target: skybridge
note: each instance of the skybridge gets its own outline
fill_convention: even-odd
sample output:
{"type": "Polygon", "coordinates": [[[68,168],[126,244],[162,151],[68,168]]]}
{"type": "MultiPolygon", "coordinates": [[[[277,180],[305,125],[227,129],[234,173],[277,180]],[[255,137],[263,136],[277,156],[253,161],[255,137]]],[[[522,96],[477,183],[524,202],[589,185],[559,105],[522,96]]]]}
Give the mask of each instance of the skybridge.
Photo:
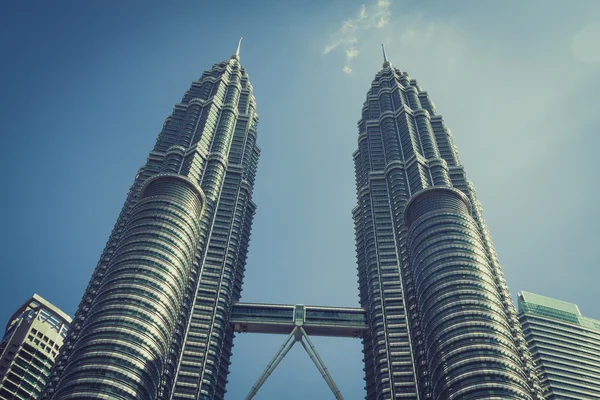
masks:
{"type": "Polygon", "coordinates": [[[288,336],[248,394],[246,400],[252,399],[266,380],[295,344],[299,341],[332,391],[337,400],[344,400],[328,370],[319,355],[309,336],[320,336],[362,338],[363,333],[368,327],[366,321],[366,313],[364,309],[354,308],[295,305],[249,303],[238,303],[233,306],[230,320],[235,332],[242,333],[284,334],[288,336]]]}
{"type": "Polygon", "coordinates": [[[348,308],[298,305],[265,304],[253,303],[238,303],[233,306],[230,322],[234,327],[235,332],[273,334],[290,334],[297,325],[302,325],[307,334],[314,336],[346,337],[355,338],[362,338],[362,332],[367,329],[365,309],[357,308],[348,308]]]}

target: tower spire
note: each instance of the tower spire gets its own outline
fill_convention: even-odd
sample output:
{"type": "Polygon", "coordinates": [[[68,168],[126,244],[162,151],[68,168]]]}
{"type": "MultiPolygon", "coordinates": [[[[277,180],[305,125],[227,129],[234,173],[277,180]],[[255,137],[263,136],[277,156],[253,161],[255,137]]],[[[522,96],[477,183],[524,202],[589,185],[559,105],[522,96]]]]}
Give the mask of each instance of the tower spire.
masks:
{"type": "Polygon", "coordinates": [[[239,39],[235,54],[230,57],[233,59],[235,59],[239,61],[240,57],[239,56],[241,45],[241,44],[243,37],[239,37],[241,38],[239,39]]]}
{"type": "Polygon", "coordinates": [[[383,57],[384,59],[383,68],[385,68],[391,66],[391,63],[388,61],[387,56],[385,49],[385,45],[384,44],[380,45],[382,46],[383,57]]]}

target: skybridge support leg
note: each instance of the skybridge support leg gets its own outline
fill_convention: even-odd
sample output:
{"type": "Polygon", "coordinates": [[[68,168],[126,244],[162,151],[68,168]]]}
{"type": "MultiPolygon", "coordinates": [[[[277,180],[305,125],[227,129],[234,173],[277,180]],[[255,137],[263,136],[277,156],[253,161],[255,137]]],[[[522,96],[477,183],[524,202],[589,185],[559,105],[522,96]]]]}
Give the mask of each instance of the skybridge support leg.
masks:
{"type": "Polygon", "coordinates": [[[291,349],[295,343],[299,341],[313,362],[327,384],[335,396],[336,400],[344,400],[338,388],[323,361],[319,355],[315,347],[312,343],[306,332],[301,325],[297,325],[284,342],[251,389],[245,400],[252,400],[260,388],[291,349]],[[309,345],[304,342],[303,337],[309,345]]]}
{"type": "Polygon", "coordinates": [[[337,400],[343,400],[343,398],[337,389],[335,385],[328,375],[328,374],[319,363],[315,356],[314,356],[309,348],[304,342],[303,340],[299,340],[308,355],[313,362],[327,384],[332,391],[337,400]]]}
{"type": "Polygon", "coordinates": [[[312,343],[310,339],[304,329],[300,326],[299,328],[303,336],[306,340],[309,346],[310,346],[310,350],[307,347],[301,338],[300,341],[304,348],[307,353],[317,368],[332,391],[334,395],[337,400],[344,400],[338,388],[324,363],[320,357],[315,347],[312,343]],[[311,354],[311,349],[313,354],[315,355],[311,354]]]}
{"type": "Polygon", "coordinates": [[[259,377],[255,384],[251,389],[245,400],[251,400],[256,394],[260,388],[271,374],[277,366],[281,361],[287,354],[296,342],[295,335],[298,330],[298,327],[295,327],[279,349],[273,358],[269,363],[266,368],[263,372],[259,377]]]}

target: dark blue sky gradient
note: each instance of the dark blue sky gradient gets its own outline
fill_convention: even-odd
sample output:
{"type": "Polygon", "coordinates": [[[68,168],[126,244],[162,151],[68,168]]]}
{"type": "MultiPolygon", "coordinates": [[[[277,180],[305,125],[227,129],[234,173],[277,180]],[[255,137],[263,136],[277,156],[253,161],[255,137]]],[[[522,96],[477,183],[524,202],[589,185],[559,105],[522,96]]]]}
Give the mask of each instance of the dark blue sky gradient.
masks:
{"type": "MultiPolygon", "coordinates": [[[[578,303],[585,314],[600,319],[597,303],[599,218],[597,207],[599,173],[595,162],[600,144],[597,133],[597,106],[600,102],[600,64],[575,57],[571,48],[574,35],[586,26],[600,23],[600,2],[544,0],[498,2],[394,1],[390,7],[389,23],[383,28],[358,29],[358,58],[348,61],[340,46],[325,56],[324,48],[337,38],[343,22],[358,15],[360,1],[298,2],[237,1],[121,2],[0,2],[0,109],[2,142],[0,210],[3,224],[0,257],[0,324],[35,291],[73,316],[137,170],[146,158],[163,123],[190,84],[214,64],[232,55],[239,36],[244,36],[241,58],[254,86],[260,118],[259,141],[262,150],[255,191],[257,207],[243,295],[245,301],[357,306],[358,296],[351,211],[355,201],[352,153],[356,148],[357,122],[367,89],[382,62],[379,43],[385,42],[393,65],[410,72],[429,93],[452,130],[468,175],[474,181],[512,293],[526,290],[578,303]],[[345,63],[353,67],[351,75],[341,72],[345,63]]],[[[330,398],[329,389],[300,347],[293,350],[259,392],[257,399],[330,398]]],[[[243,398],[285,337],[241,335],[236,339],[227,398],[243,398]]],[[[360,341],[318,338],[314,342],[347,400],[364,398],[360,341]]],[[[591,54],[600,47],[599,37],[586,40],[591,54]]],[[[365,2],[368,13],[377,5],[365,2]]]]}

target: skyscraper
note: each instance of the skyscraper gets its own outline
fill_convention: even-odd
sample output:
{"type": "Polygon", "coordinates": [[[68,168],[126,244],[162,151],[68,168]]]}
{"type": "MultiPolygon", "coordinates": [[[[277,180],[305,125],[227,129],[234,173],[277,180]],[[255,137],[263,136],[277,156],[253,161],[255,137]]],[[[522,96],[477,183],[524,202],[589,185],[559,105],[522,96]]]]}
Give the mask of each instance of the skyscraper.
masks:
{"type": "Polygon", "coordinates": [[[26,400],[37,399],[47,381],[52,366],[62,345],[71,321],[70,317],[39,295],[35,294],[12,315],[7,324],[4,336],[0,342],[0,400],[26,400]]]}
{"type": "Polygon", "coordinates": [[[44,395],[48,399],[223,399],[234,331],[289,335],[246,398],[251,400],[295,342],[300,342],[338,400],[343,397],[308,336],[362,337],[364,347],[367,399],[542,399],[534,368],[472,186],[460,163],[448,129],[425,92],[405,73],[393,67],[384,55],[383,69],[378,73],[368,93],[359,124],[358,150],[354,154],[358,203],[354,209],[361,308],[239,303],[254,207],[251,200],[259,149],[256,144],[256,108],[248,76],[239,61],[239,48],[230,59],[216,64],[191,86],[164,125],[146,164],[140,168],[106,247],[83,298],[44,395]]]}
{"type": "Polygon", "coordinates": [[[240,296],[250,232],[255,206],[251,199],[259,150],[256,144],[258,116],[249,78],[239,59],[240,44],[231,59],[216,64],[191,86],[166,120],[146,163],[139,170],[129,191],[124,206],[83,297],[49,383],[44,393],[44,398],[179,399],[214,399],[223,398],[234,329],[226,323],[232,305],[240,296]]]}
{"type": "Polygon", "coordinates": [[[354,155],[358,204],[353,211],[355,225],[361,306],[366,310],[368,327],[363,338],[368,399],[501,399],[540,399],[540,390],[530,356],[472,184],[467,180],[450,132],[426,92],[406,73],[394,67],[387,59],[384,48],[383,69],[378,72],[368,92],[359,123],[358,148],[354,155]]]}
{"type": "Polygon", "coordinates": [[[585,317],[581,313],[577,305],[523,291],[519,296],[519,316],[528,345],[534,360],[544,395],[547,400],[569,399],[578,400],[600,399],[600,321],[585,317]]]}

